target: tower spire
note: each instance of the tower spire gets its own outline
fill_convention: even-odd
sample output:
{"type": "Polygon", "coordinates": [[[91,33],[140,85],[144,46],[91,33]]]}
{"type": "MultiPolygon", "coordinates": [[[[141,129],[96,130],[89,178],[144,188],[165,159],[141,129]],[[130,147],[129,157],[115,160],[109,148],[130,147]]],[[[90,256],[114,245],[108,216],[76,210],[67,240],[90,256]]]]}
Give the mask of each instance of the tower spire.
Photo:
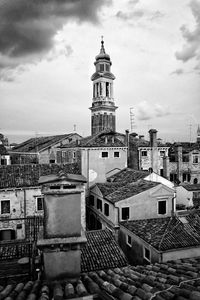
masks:
{"type": "Polygon", "coordinates": [[[117,108],[115,105],[113,94],[113,81],[115,77],[111,72],[111,67],[112,63],[109,55],[105,52],[103,36],[101,36],[101,47],[100,52],[95,58],[95,63],[94,61],[95,68],[95,72],[90,79],[93,81],[93,93],[92,106],[90,107],[91,113],[91,134],[93,135],[105,130],[110,130],[115,131],[116,129],[115,112],[117,108]]]}
{"type": "Polygon", "coordinates": [[[103,34],[101,37],[101,46],[100,53],[103,54],[101,53],[105,54],[105,50],[104,45],[103,34]]]}

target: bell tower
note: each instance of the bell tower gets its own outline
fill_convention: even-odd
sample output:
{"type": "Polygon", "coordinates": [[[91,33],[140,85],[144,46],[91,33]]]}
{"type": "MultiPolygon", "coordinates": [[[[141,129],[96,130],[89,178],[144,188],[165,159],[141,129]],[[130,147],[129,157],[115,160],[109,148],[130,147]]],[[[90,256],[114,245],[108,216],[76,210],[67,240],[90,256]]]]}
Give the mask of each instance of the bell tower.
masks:
{"type": "Polygon", "coordinates": [[[113,94],[113,81],[115,77],[111,72],[111,67],[112,63],[109,55],[105,51],[103,38],[102,36],[100,53],[95,57],[95,63],[94,61],[95,68],[95,72],[90,79],[93,81],[93,95],[92,106],[90,107],[91,113],[91,134],[93,135],[107,129],[109,130],[116,131],[116,119],[115,112],[117,108],[114,101],[113,94]]]}

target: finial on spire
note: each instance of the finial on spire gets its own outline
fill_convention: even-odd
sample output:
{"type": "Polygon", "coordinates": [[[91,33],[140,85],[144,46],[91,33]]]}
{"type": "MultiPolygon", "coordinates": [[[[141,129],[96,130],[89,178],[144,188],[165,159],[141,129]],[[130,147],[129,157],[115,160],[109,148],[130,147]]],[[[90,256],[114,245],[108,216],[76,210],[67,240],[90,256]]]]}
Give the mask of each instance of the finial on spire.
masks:
{"type": "Polygon", "coordinates": [[[101,48],[100,53],[105,53],[104,45],[103,34],[101,37],[101,48]]]}

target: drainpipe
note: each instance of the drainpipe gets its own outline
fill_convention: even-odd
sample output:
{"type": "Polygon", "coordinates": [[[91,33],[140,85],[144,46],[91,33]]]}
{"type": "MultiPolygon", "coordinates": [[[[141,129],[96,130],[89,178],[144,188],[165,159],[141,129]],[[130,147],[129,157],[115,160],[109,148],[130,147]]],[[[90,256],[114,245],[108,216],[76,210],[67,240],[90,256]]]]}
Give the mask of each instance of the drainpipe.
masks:
{"type": "Polygon", "coordinates": [[[89,150],[91,149],[87,148],[87,193],[86,193],[88,196],[89,186],[89,150]]]}
{"type": "Polygon", "coordinates": [[[26,218],[26,189],[25,188],[23,189],[24,193],[24,218],[26,218]]]}
{"type": "Polygon", "coordinates": [[[129,165],[129,130],[126,130],[125,132],[126,138],[126,142],[125,143],[127,147],[127,168],[129,165]]]}
{"type": "Polygon", "coordinates": [[[176,210],[176,189],[174,186],[174,194],[172,200],[172,206],[171,215],[172,217],[175,216],[176,210]]]}

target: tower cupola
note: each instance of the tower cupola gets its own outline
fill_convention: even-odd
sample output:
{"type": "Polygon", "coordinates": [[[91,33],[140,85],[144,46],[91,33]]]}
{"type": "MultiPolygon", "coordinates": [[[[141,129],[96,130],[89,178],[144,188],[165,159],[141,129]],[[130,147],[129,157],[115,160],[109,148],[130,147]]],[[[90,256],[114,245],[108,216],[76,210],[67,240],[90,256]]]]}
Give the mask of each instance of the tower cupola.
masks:
{"type": "Polygon", "coordinates": [[[110,130],[115,131],[116,129],[115,111],[117,108],[114,103],[113,90],[113,81],[115,77],[111,72],[111,67],[112,63],[109,55],[105,51],[103,38],[102,36],[100,52],[95,58],[95,63],[94,61],[95,69],[95,73],[90,77],[93,82],[93,94],[92,107],[90,107],[91,113],[91,134],[93,135],[102,131],[106,130],[110,130]]]}

